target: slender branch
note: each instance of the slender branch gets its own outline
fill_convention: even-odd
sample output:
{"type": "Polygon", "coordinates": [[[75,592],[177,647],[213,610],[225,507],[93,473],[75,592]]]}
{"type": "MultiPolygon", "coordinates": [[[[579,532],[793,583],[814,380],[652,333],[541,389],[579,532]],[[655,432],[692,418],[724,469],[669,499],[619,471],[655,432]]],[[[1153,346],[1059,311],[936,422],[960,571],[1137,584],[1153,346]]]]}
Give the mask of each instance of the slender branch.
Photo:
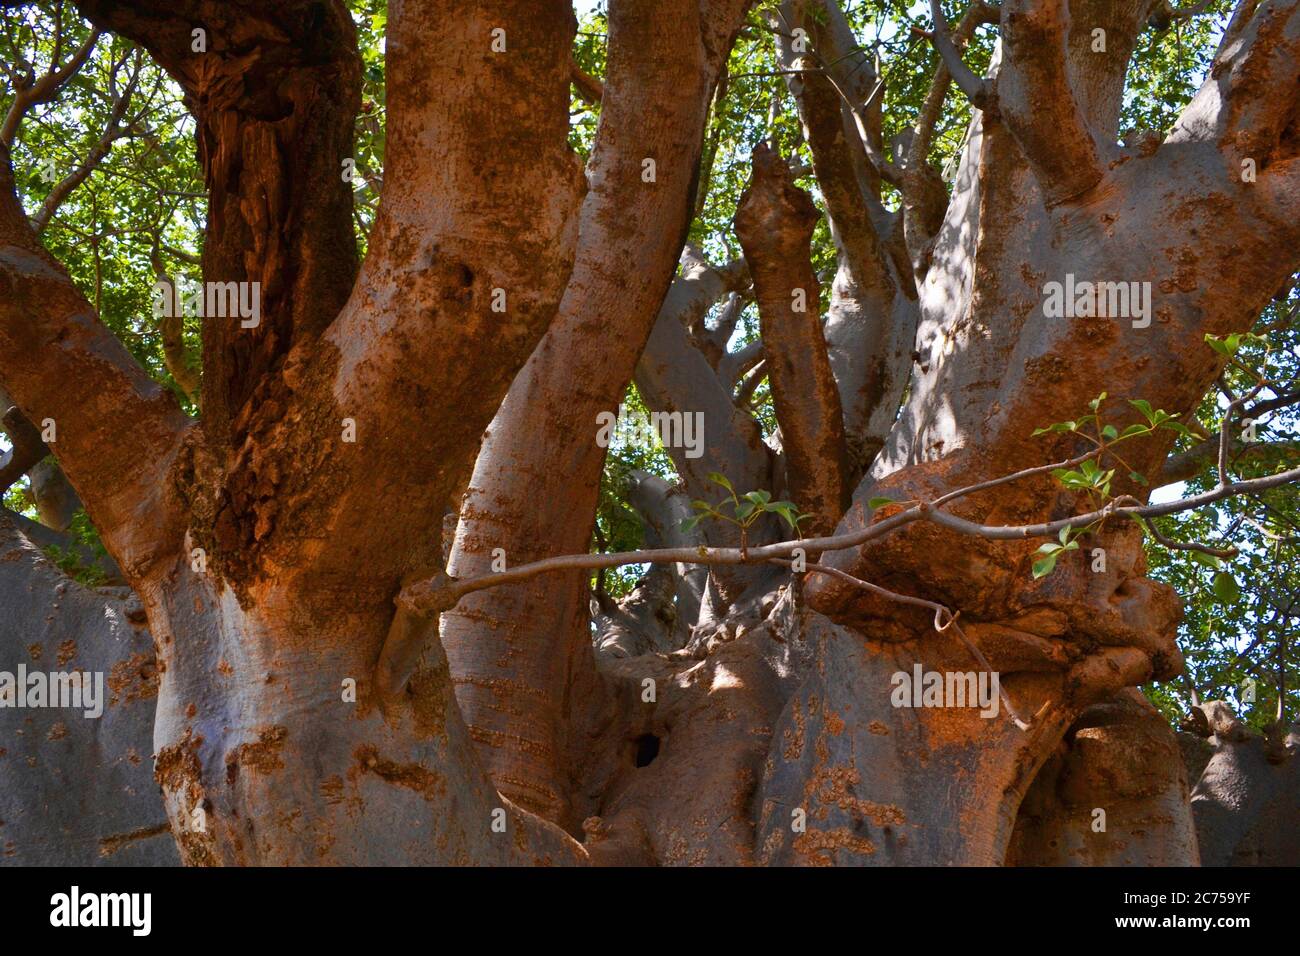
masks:
{"type": "MultiPolygon", "coordinates": [[[[913,125],[913,136],[904,165],[905,174],[917,169],[926,161],[936,125],[941,114],[946,95],[953,76],[947,66],[946,61],[942,61],[933,78],[930,89],[913,125]]],[[[963,15],[948,42],[955,50],[965,45],[979,25],[997,22],[999,14],[997,8],[978,0],[963,15]]]]}
{"type": "Polygon", "coordinates": [[[1193,542],[1183,542],[1172,539],[1163,534],[1154,523],[1137,517],[1136,521],[1154,537],[1156,541],[1169,550],[1188,551],[1198,552],[1222,559],[1230,559],[1240,554],[1236,548],[1219,549],[1193,542]]]}
{"type": "MultiPolygon", "coordinates": [[[[95,28],[67,62],[60,67],[55,67],[52,62],[51,68],[42,78],[31,85],[18,90],[0,128],[0,143],[9,148],[13,145],[20,125],[26,113],[34,106],[52,100],[67,81],[83,67],[102,33],[95,28]]],[[[56,47],[54,53],[56,62],[60,50],[56,47]]]]}
{"type": "Polygon", "coordinates": [[[579,98],[591,106],[599,106],[603,98],[604,92],[604,86],[601,80],[581,68],[574,59],[570,61],[570,76],[573,87],[578,94],[579,98]]]}
{"type": "Polygon", "coordinates": [[[934,28],[930,37],[952,79],[977,109],[986,110],[992,105],[994,94],[992,85],[987,79],[978,77],[965,63],[952,38],[939,0],[930,0],[930,7],[934,28]]]}
{"type": "MultiPolygon", "coordinates": [[[[1213,435],[1209,441],[1202,442],[1184,451],[1171,455],[1165,460],[1158,479],[1161,486],[1187,480],[1199,474],[1203,466],[1217,455],[1220,444],[1220,435],[1213,435]]],[[[1300,457],[1300,442],[1292,441],[1266,442],[1247,442],[1234,438],[1231,448],[1232,464],[1239,464],[1243,458],[1265,456],[1276,453],[1287,461],[1293,461],[1300,457]]]]}
{"type": "MultiPolygon", "coordinates": [[[[712,565],[734,565],[789,557],[796,553],[819,553],[856,547],[918,521],[926,521],[966,535],[994,540],[1022,540],[1054,536],[1067,527],[1083,527],[1112,518],[1151,518],[1184,512],[1236,495],[1264,490],[1300,480],[1300,467],[1268,476],[1236,482],[1184,499],[1153,505],[1125,504],[1134,499],[1119,499],[1091,512],[1042,523],[1010,526],[986,526],[937,509],[932,502],[920,501],[866,527],[844,534],[812,537],[747,548],[671,548],[601,554],[575,554],[552,557],[474,578],[455,580],[442,576],[410,585],[398,595],[398,603],[406,609],[424,614],[451,609],[465,594],[526,580],[541,574],[578,569],[587,570],[641,563],[694,563],[712,565]]],[[[1045,465],[1006,477],[1007,481],[1042,471],[1045,465]]],[[[977,485],[944,496],[946,501],[970,493],[977,485]]]]}
{"type": "MultiPolygon", "coordinates": [[[[141,72],[143,53],[137,49],[135,67],[128,82],[120,94],[114,98],[104,131],[77,168],[52,189],[32,219],[33,228],[38,235],[44,231],[56,212],[68,197],[95,169],[109,155],[114,141],[128,134],[122,122],[136,88],[141,72]]],[[[125,63],[125,58],[114,67],[113,74],[125,63]]]]}

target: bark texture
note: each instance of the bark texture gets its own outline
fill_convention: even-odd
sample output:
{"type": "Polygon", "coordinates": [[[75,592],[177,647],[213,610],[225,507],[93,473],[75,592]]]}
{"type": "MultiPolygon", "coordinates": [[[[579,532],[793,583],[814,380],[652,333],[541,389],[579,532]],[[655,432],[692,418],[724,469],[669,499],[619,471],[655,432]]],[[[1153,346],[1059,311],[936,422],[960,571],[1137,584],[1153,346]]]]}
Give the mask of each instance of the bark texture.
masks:
{"type": "MultiPolygon", "coordinates": [[[[1295,840],[1269,835],[1294,817],[1294,739],[1265,747],[1223,722],[1191,798],[1171,733],[1130,688],[1179,673],[1177,596],[1148,578],[1138,529],[1105,521],[1046,579],[1031,578],[1034,540],[966,536],[927,522],[821,560],[858,578],[951,608],[961,627],[814,570],[653,568],[625,600],[589,602],[586,573],[542,577],[417,612],[410,591],[443,573],[447,505],[460,509],[446,574],[485,574],[501,548],[507,564],[589,549],[604,458],[597,415],[615,411],[632,377],[652,410],[705,416],[703,455],[670,446],[682,489],[637,476],[628,495],[658,542],[737,544],[723,523],[681,533],[682,495],[718,500],[712,470],[744,490],[788,488],[819,529],[857,530],[898,510],[870,499],[920,500],[1084,450],[1069,436],[1032,437],[1033,428],[1077,417],[1103,389],[1110,422],[1134,420],[1125,398],[1187,413],[1223,368],[1202,337],[1244,330],[1300,262],[1300,143],[1296,136],[1300,3],[1268,0],[1242,8],[1201,90],[1162,143],[1116,143],[1125,72],[1152,0],[1005,0],[997,15],[1002,41],[989,78],[964,73],[953,56],[989,8],[964,16],[944,66],[978,104],[949,199],[927,157],[950,78],[941,71],[911,131],[882,143],[877,80],[836,2],[784,3],[774,24],[836,244],[837,270],[824,329],[807,245],[816,210],[775,154],[759,150],[736,224],[748,261],[714,265],[687,245],[710,102],[749,4],[741,0],[613,2],[599,132],[585,175],[568,145],[574,18],[568,2],[393,0],[389,8],[385,185],[366,260],[358,266],[344,178],[361,79],[354,33],[344,3],[81,0],[93,22],[142,43],[182,86],[195,116],[211,208],[203,264],[206,281],[260,283],[261,324],[205,319],[201,421],[194,421],[136,364],[41,244],[17,198],[8,147],[0,142],[0,387],[15,448],[3,476],[13,480],[51,450],[138,598],[68,585],[0,515],[0,669],[26,657],[118,672],[122,691],[100,725],[0,712],[0,852],[28,860],[162,861],[167,855],[147,753],[181,860],[189,864],[1152,864],[1290,858],[1295,840]],[[1000,677],[996,708],[901,705],[890,691],[914,669],[1000,677]],[[1049,318],[1045,285],[1073,276],[1150,288],[1149,310],[1049,318]],[[745,355],[723,356],[752,279],[764,341],[745,355]],[[746,398],[764,376],[772,387],[782,447],[765,445],[746,398]],[[72,771],[93,763],[94,784],[124,797],[80,817],[72,771]],[[808,24],[812,51],[794,50],[793,24],[808,24]],[[901,191],[900,212],[881,205],[882,181],[901,191]],[[31,810],[44,804],[64,826],[59,834],[31,810]],[[1107,30],[1107,53],[1092,52],[1095,27],[1107,30]],[[1103,548],[1105,571],[1077,558],[1103,548]],[[27,438],[53,424],[45,450],[27,438]]],[[[1021,524],[1071,515],[1084,501],[1040,475],[956,499],[946,509],[972,523],[1021,524]]],[[[1161,436],[1132,443],[1126,462],[1154,479],[1170,447],[1161,436]]],[[[753,544],[781,534],[774,522],[755,527],[753,544]]]]}
{"type": "Polygon", "coordinates": [[[175,865],[179,858],[152,770],[154,707],[160,680],[141,602],[126,587],[89,590],[68,578],[26,538],[15,518],[0,512],[0,670],[16,676],[20,663],[30,672],[85,673],[103,682],[102,717],[85,717],[85,709],[0,706],[0,865],[78,866],[175,865]]]}
{"type": "MultiPolygon", "coordinates": [[[[743,0],[676,0],[670,5],[626,1],[610,8],[609,61],[600,124],[586,174],[591,186],[582,211],[578,254],[557,320],[521,373],[488,431],[464,505],[448,572],[456,577],[490,569],[493,549],[502,548],[512,564],[585,549],[591,538],[605,449],[596,443],[599,413],[616,412],[668,285],[689,224],[708,104],[747,2],[743,0]]],[[[501,792],[573,831],[591,807],[571,807],[568,796],[590,737],[583,712],[572,701],[602,693],[591,660],[584,575],[500,589],[489,596],[470,596],[444,618],[442,636],[457,685],[457,695],[482,758],[501,792]]]]}

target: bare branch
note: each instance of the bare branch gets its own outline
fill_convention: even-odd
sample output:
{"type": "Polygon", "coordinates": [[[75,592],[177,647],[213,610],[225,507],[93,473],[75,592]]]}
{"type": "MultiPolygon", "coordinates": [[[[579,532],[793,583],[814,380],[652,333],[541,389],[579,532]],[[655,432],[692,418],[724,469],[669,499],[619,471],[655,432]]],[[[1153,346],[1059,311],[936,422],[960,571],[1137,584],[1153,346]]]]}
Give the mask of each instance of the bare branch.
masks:
{"type": "MultiPolygon", "coordinates": [[[[917,169],[926,162],[935,127],[942,113],[942,109],[952,77],[945,61],[941,61],[926,97],[913,125],[913,135],[904,165],[904,174],[917,169]]],[[[966,10],[947,43],[958,51],[958,55],[979,25],[997,23],[999,18],[999,10],[981,0],[977,0],[966,10]]],[[[985,79],[980,82],[988,85],[989,81],[985,79]]],[[[942,20],[942,10],[938,15],[942,20]]]]}
{"type": "MultiPolygon", "coordinates": [[[[1198,475],[1207,463],[1215,461],[1220,447],[1221,435],[1216,435],[1211,440],[1200,443],[1184,451],[1169,456],[1163,464],[1159,477],[1160,486],[1188,480],[1198,475]]],[[[1249,458],[1268,458],[1274,456],[1285,463],[1300,460],[1300,442],[1292,441],[1266,442],[1246,442],[1239,439],[1233,439],[1229,448],[1230,461],[1235,464],[1249,458]]]]}
{"type": "Polygon", "coordinates": [[[937,50],[949,75],[976,109],[987,110],[992,105],[994,96],[992,84],[985,78],[977,77],[965,63],[950,34],[939,0],[930,0],[930,7],[934,28],[930,38],[937,50]]]}
{"type": "MultiPolygon", "coordinates": [[[[748,548],[673,548],[602,554],[576,554],[549,558],[496,573],[462,580],[452,580],[444,576],[410,585],[397,597],[400,605],[416,613],[437,613],[455,606],[464,595],[545,574],[574,569],[594,569],[644,563],[695,563],[711,565],[735,565],[790,557],[796,553],[810,554],[848,549],[885,536],[911,523],[925,521],[971,536],[995,540],[1019,540],[1054,537],[1063,529],[1086,527],[1111,518],[1144,519],[1186,512],[1229,497],[1261,491],[1300,480],[1300,467],[1272,475],[1236,482],[1184,499],[1153,505],[1142,505],[1129,498],[1117,500],[1091,512],[1036,524],[1009,526],[985,526],[939,510],[934,503],[923,501],[908,505],[874,523],[845,534],[805,538],[748,548]]],[[[1067,465],[1068,461],[1051,466],[1040,466],[997,479],[999,484],[1067,465]]],[[[986,484],[949,492],[942,500],[955,500],[986,484]]]]}
{"type": "Polygon", "coordinates": [[[1237,556],[1239,552],[1235,547],[1220,549],[1194,542],[1183,542],[1172,539],[1162,533],[1154,523],[1138,518],[1137,522],[1158,542],[1167,549],[1181,551],[1193,551],[1224,559],[1230,559],[1237,556]]]}
{"type": "Polygon", "coordinates": [[[583,70],[575,60],[570,61],[570,74],[573,87],[583,101],[593,107],[600,105],[604,94],[604,86],[601,80],[583,70]]]}

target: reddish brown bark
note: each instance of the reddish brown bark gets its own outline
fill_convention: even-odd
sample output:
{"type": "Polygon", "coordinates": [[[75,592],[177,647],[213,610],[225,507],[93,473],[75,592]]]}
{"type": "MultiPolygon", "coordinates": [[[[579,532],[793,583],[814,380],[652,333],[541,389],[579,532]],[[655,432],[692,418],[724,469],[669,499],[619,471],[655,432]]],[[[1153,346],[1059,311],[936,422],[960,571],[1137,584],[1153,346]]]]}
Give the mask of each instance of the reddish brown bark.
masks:
{"type": "Polygon", "coordinates": [[[768,378],[787,462],[787,481],[798,510],[810,515],[807,530],[813,534],[829,533],[844,511],[850,494],[842,409],[822,330],[818,284],[811,265],[809,243],[819,215],[809,196],[791,183],[787,166],[778,152],[760,144],[754,151],[752,181],[737,206],[735,226],[753,276],[768,378]]]}
{"type": "MultiPolygon", "coordinates": [[[[609,68],[596,144],[587,170],[592,187],[583,208],[578,256],[557,320],[513,386],[486,438],[465,503],[449,570],[456,577],[487,571],[495,548],[502,548],[511,563],[585,549],[592,533],[604,448],[597,445],[598,413],[616,411],[664,296],[688,226],[708,104],[746,4],[743,0],[677,0],[671,8],[636,1],[611,8],[609,68]]],[[[500,790],[525,805],[574,829],[590,808],[570,806],[570,794],[589,741],[578,700],[598,698],[600,692],[590,658],[585,576],[571,575],[560,580],[508,588],[483,598],[471,596],[445,618],[442,633],[466,719],[500,790]]]]}
{"type": "MultiPolygon", "coordinates": [[[[756,481],[781,473],[689,328],[739,273],[691,260],[664,301],[691,210],[705,112],[745,3],[619,4],[611,13],[611,55],[587,199],[567,140],[573,16],[567,2],[393,3],[390,11],[386,185],[367,260],[356,278],[339,169],[356,93],[356,53],[342,4],[174,5],[85,1],[96,20],[142,40],[192,96],[213,206],[205,265],[211,279],[267,279],[265,329],[206,331],[204,422],[191,423],[130,358],[31,232],[0,146],[0,381],[29,423],[57,422],[52,448],[142,602],[157,649],[156,777],[185,863],[944,863],[1189,861],[1188,815],[1167,734],[1124,688],[1178,672],[1175,595],[1147,579],[1137,529],[1108,522],[1087,543],[1107,550],[1106,571],[1068,560],[1041,582],[1027,574],[1033,542],[983,541],[927,524],[825,559],[868,580],[951,606],[986,663],[931,616],[818,576],[705,587],[699,634],[665,621],[670,580],[651,577],[618,609],[605,605],[600,669],[590,648],[584,574],[476,593],[440,623],[398,595],[441,567],[441,521],[494,415],[462,516],[452,573],[477,575],[501,546],[509,563],[588,547],[604,450],[595,444],[597,412],[614,410],[634,369],[657,405],[706,401],[725,437],[710,453],[756,481]],[[890,701],[891,678],[918,665],[943,671],[995,670],[1028,728],[1003,709],[903,708],[890,701]],[[1100,848],[1078,840],[1079,815],[1100,788],[1117,800],[1114,836],[1100,848]],[[188,20],[211,15],[208,60],[190,57],[188,20]]],[[[842,273],[881,292],[854,304],[882,337],[919,316],[919,356],[904,408],[839,530],[871,522],[870,497],[920,498],[1078,451],[1068,440],[1033,439],[1032,428],[1076,416],[1104,387],[1120,424],[1124,397],[1183,412],[1199,399],[1221,365],[1186,343],[1244,327],[1296,264],[1300,179],[1294,134],[1297,4],[1268,1],[1235,29],[1204,89],[1156,151],[1113,147],[1126,61],[1150,4],[1080,1],[1003,7],[1006,47],[993,110],[978,114],[938,233],[913,200],[908,254],[900,255],[895,218],[875,215],[867,141],[835,149],[836,115],[816,83],[803,95],[806,127],[837,235],[842,273]],[[1150,324],[1044,317],[1043,285],[1067,274],[1152,283],[1150,324]],[[1091,23],[1107,23],[1113,58],[1090,52],[1091,23]],[[1240,180],[1241,159],[1258,159],[1258,182],[1240,180]]],[[[761,156],[738,222],[758,296],[765,349],[794,496],[828,526],[843,504],[845,383],[872,380],[827,357],[807,251],[811,209],[773,156],[761,156]],[[791,312],[792,288],[807,290],[805,313],[791,312]]],[[[995,524],[1061,517],[1080,503],[1043,478],[960,499],[954,514],[995,524]]],[[[1169,443],[1151,439],[1126,460],[1155,475],[1169,443]]],[[[855,401],[850,428],[860,438],[878,408],[855,401]]]]}
{"type": "Polygon", "coordinates": [[[276,372],[295,342],[314,340],[333,319],[346,300],[357,273],[357,252],[352,230],[352,188],[342,175],[343,161],[352,156],[353,123],[360,106],[360,64],[351,16],[343,3],[284,0],[214,4],[188,0],[86,0],[77,5],[96,25],[141,43],[181,86],[198,126],[197,152],[208,191],[209,212],[203,251],[203,280],[260,283],[260,324],[249,329],[230,319],[203,322],[204,428],[215,441],[238,443],[248,422],[239,415],[266,375],[276,372]],[[202,30],[204,51],[197,51],[194,30],[202,30]]]}

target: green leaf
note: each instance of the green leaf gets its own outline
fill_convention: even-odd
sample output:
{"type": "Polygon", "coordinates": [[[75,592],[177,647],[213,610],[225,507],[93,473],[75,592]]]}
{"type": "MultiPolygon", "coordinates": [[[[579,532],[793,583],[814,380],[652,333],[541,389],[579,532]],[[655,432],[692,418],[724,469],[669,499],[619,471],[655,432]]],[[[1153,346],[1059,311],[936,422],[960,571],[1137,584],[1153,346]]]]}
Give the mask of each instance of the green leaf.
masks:
{"type": "Polygon", "coordinates": [[[1098,411],[1102,402],[1107,398],[1108,392],[1103,391],[1098,397],[1089,402],[1089,406],[1094,412],[1098,411]]]}
{"type": "Polygon", "coordinates": [[[1039,579],[1049,574],[1054,570],[1059,552],[1054,553],[1033,562],[1032,570],[1034,579],[1039,579]]]}
{"type": "Polygon", "coordinates": [[[1102,430],[1102,437],[1108,440],[1113,440],[1117,439],[1119,434],[1118,431],[1114,425],[1106,425],[1102,430]]]}
{"type": "Polygon", "coordinates": [[[1147,486],[1149,483],[1146,477],[1138,471],[1129,471],[1129,478],[1135,482],[1143,486],[1147,486]]]}
{"type": "Polygon", "coordinates": [[[1260,338],[1252,334],[1240,333],[1233,333],[1223,338],[1216,337],[1207,333],[1204,340],[1218,353],[1227,357],[1235,356],[1239,351],[1243,340],[1256,340],[1260,338]]]}
{"type": "Polygon", "coordinates": [[[882,496],[879,496],[870,498],[868,503],[869,509],[873,511],[886,505],[893,503],[894,499],[882,496]]]}
{"type": "Polygon", "coordinates": [[[756,490],[748,493],[743,496],[747,501],[751,502],[757,507],[764,507],[770,502],[771,497],[770,493],[764,490],[756,490]]]}
{"type": "Polygon", "coordinates": [[[1193,562],[1215,569],[1222,568],[1223,563],[1221,559],[1215,556],[1198,551],[1187,552],[1190,558],[1193,562]]]}
{"type": "Polygon", "coordinates": [[[1216,352],[1227,357],[1231,357],[1236,350],[1223,340],[1216,336],[1206,333],[1204,337],[1205,342],[1216,352]]]}
{"type": "Polygon", "coordinates": [[[1213,581],[1213,591],[1220,604],[1235,604],[1240,598],[1240,588],[1234,576],[1229,571],[1220,571],[1215,574],[1213,581]]]}
{"type": "Polygon", "coordinates": [[[1155,412],[1149,402],[1142,399],[1130,400],[1129,404],[1141,412],[1152,426],[1157,425],[1157,417],[1155,412]]]}
{"type": "Polygon", "coordinates": [[[1074,431],[1078,423],[1073,421],[1060,422],[1044,427],[1036,429],[1031,436],[1032,437],[1048,433],[1061,433],[1074,431]]]}
{"type": "Polygon", "coordinates": [[[778,513],[792,530],[798,530],[798,517],[795,508],[787,502],[779,502],[772,505],[771,509],[778,513]]]}
{"type": "Polygon", "coordinates": [[[723,474],[716,472],[712,472],[707,475],[708,480],[723,487],[727,490],[734,496],[735,492],[733,485],[723,474]]]}

